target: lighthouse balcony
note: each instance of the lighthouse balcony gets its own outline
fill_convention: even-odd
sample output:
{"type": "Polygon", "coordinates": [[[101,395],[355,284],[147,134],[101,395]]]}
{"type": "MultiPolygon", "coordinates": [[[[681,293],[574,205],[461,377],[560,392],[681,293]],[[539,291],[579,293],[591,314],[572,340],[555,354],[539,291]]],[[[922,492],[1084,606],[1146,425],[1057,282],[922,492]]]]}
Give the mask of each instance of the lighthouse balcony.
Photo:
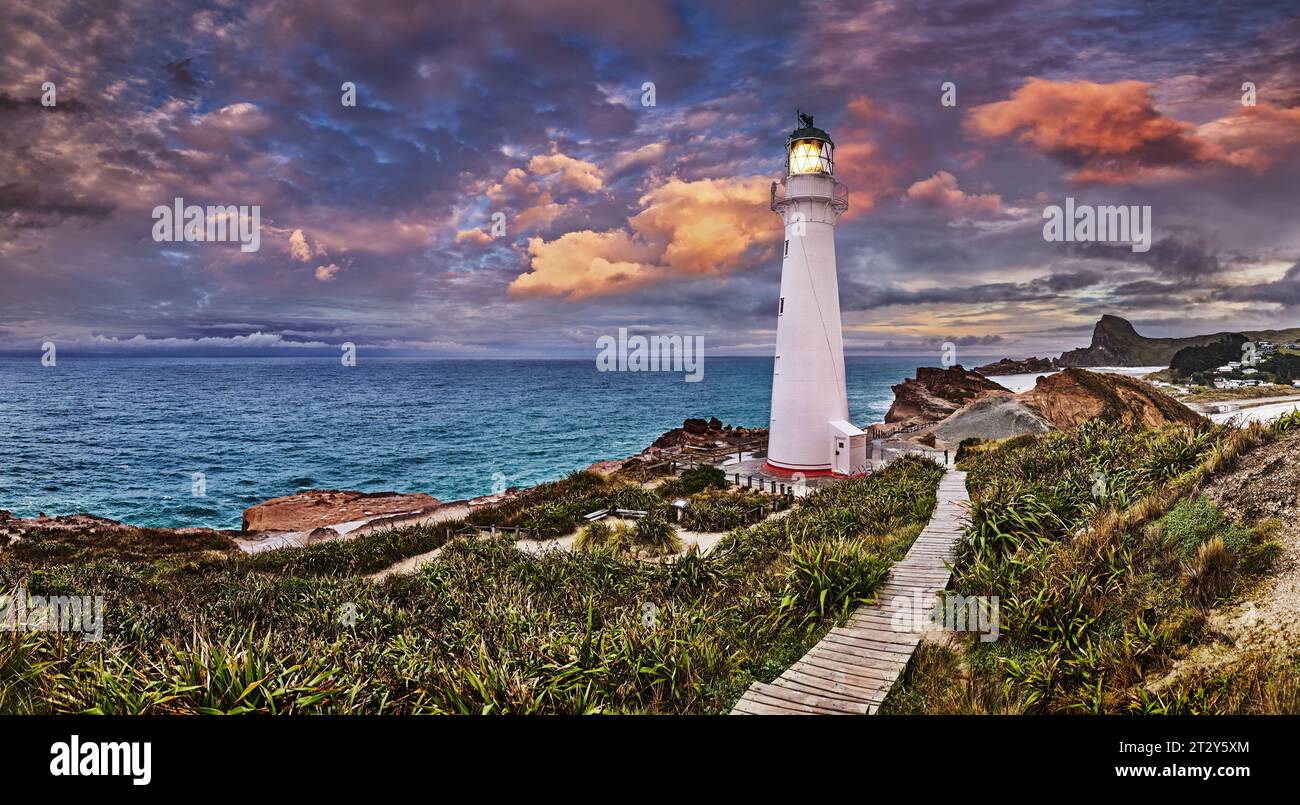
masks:
{"type": "Polygon", "coordinates": [[[848,187],[828,174],[800,174],[786,177],[780,184],[772,182],[771,209],[779,213],[792,202],[803,200],[829,203],[839,214],[848,209],[848,187]]]}

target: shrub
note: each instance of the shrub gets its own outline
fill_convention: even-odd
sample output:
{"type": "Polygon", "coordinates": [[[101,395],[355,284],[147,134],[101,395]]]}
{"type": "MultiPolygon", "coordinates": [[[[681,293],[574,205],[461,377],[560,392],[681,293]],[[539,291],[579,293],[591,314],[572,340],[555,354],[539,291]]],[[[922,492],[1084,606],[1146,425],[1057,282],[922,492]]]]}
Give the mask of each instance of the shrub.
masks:
{"type": "Polygon", "coordinates": [[[959,442],[954,458],[954,463],[959,463],[969,456],[972,448],[981,444],[983,440],[977,437],[968,437],[959,442]]]}
{"type": "Polygon", "coordinates": [[[682,513],[682,525],[688,530],[705,532],[725,530],[746,524],[746,517],[752,522],[763,519],[774,497],[752,490],[737,489],[728,491],[707,490],[694,496],[682,513]]]}
{"type": "Polygon", "coordinates": [[[574,543],[575,549],[588,552],[597,551],[607,551],[626,552],[631,546],[633,541],[632,536],[632,529],[626,523],[620,522],[611,525],[604,521],[596,521],[583,527],[574,543]]]}
{"type": "Polygon", "coordinates": [[[680,489],[687,494],[695,494],[710,488],[721,489],[729,488],[726,473],[717,467],[707,466],[698,466],[684,471],[677,479],[680,485],[680,489]]]}
{"type": "Polygon", "coordinates": [[[1228,522],[1212,500],[1203,495],[1195,498],[1181,500],[1164,516],[1163,523],[1166,532],[1175,543],[1182,557],[1187,560],[1195,556],[1200,547],[1215,537],[1219,537],[1230,554],[1240,554],[1245,551],[1250,540],[1250,530],[1228,522]]]}
{"type": "Polygon", "coordinates": [[[1216,534],[1197,548],[1195,557],[1185,565],[1185,572],[1189,593],[1194,601],[1203,605],[1209,605],[1231,589],[1233,578],[1234,560],[1232,555],[1221,536],[1216,534]]]}
{"type": "Polygon", "coordinates": [[[808,626],[827,618],[843,619],[860,604],[870,600],[871,594],[888,573],[891,562],[864,540],[851,538],[793,543],[790,552],[786,584],[778,617],[792,619],[801,625],[808,626]]]}
{"type": "Polygon", "coordinates": [[[682,545],[674,527],[661,512],[652,512],[641,518],[636,523],[634,529],[634,539],[638,546],[650,549],[656,555],[663,555],[676,553],[681,550],[682,545]]]}

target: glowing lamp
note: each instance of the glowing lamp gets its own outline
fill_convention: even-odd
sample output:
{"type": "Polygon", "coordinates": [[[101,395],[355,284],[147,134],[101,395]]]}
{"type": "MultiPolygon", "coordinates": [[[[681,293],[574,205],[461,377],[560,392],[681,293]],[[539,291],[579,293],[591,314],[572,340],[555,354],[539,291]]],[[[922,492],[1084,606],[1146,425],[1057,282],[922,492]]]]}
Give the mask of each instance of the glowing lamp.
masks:
{"type": "Polygon", "coordinates": [[[790,135],[787,141],[788,167],[788,175],[814,174],[833,175],[833,143],[826,132],[814,126],[812,116],[800,113],[799,117],[802,125],[790,135]]]}

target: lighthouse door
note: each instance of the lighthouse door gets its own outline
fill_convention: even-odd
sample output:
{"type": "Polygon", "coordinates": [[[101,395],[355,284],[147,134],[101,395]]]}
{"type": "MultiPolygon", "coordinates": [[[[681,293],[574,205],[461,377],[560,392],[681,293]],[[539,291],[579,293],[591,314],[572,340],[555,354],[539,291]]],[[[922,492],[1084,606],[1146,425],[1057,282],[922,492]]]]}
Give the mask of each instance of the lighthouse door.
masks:
{"type": "Polygon", "coordinates": [[[848,439],[842,435],[837,434],[832,437],[833,458],[832,467],[835,474],[842,475],[846,475],[850,473],[851,469],[851,453],[848,439]]]}

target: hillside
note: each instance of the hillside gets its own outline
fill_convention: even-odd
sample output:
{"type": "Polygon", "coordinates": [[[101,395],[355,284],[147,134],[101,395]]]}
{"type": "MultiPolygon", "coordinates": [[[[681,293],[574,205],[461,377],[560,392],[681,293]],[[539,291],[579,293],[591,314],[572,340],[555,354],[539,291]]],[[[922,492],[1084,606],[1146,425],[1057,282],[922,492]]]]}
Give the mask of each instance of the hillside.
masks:
{"type": "MultiPolygon", "coordinates": [[[[1106,314],[1095,325],[1090,346],[1064,352],[1058,360],[1060,366],[1092,367],[1101,366],[1167,366],[1178,351],[1188,347],[1201,346],[1230,338],[1238,334],[1228,331],[1177,338],[1150,338],[1138,334],[1131,323],[1120,317],[1106,314]]],[[[1300,338],[1300,327],[1278,330],[1245,331],[1243,335],[1253,340],[1268,340],[1286,343],[1300,338]]]]}
{"type": "Polygon", "coordinates": [[[1141,428],[1158,428],[1168,424],[1198,425],[1204,422],[1202,417],[1172,398],[1140,380],[1120,375],[1096,373],[1073,367],[1054,375],[1039,378],[1034,388],[1018,396],[1018,400],[1060,429],[1067,430],[1091,420],[1097,420],[1126,427],[1141,428]]]}
{"type": "Polygon", "coordinates": [[[1144,381],[1120,375],[1099,373],[1073,367],[1038,379],[1034,388],[1017,395],[958,366],[947,370],[921,369],[916,377],[894,387],[896,398],[885,422],[920,426],[951,445],[968,438],[992,439],[1070,429],[1093,419],[1132,428],[1158,428],[1169,424],[1196,425],[1203,423],[1201,416],[1144,381]]]}

